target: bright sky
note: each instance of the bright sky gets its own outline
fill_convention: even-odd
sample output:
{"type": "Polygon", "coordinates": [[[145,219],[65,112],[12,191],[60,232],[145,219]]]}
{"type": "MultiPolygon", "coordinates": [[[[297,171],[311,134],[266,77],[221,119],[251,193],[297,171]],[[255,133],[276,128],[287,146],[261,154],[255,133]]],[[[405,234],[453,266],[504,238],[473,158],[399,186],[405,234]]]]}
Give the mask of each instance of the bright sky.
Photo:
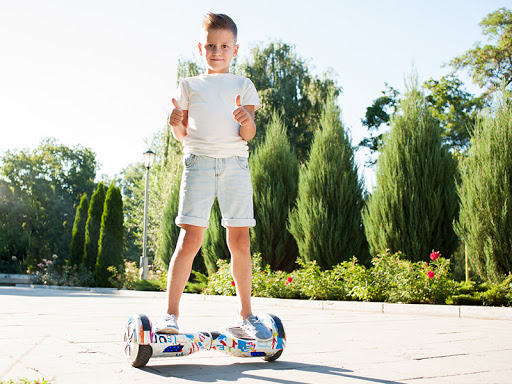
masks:
{"type": "MultiPolygon", "coordinates": [[[[360,122],[372,100],[380,96],[386,82],[398,89],[404,89],[404,80],[414,67],[422,81],[432,78],[438,79],[451,70],[441,66],[471,47],[476,41],[485,40],[478,24],[487,14],[501,7],[512,8],[512,0],[439,0],[421,1],[399,0],[319,0],[315,2],[300,0],[262,0],[254,2],[196,0],[192,1],[150,0],[0,0],[0,154],[9,149],[34,148],[46,137],[53,137],[67,146],[81,145],[93,149],[101,166],[100,174],[115,175],[129,164],[142,160],[149,138],[164,126],[176,85],[176,66],[179,57],[198,57],[197,44],[203,16],[209,11],[229,14],[239,27],[240,56],[246,56],[256,43],[277,39],[296,46],[301,57],[309,60],[318,73],[333,68],[344,91],[339,100],[344,120],[355,145],[367,134],[360,122]]],[[[364,173],[369,189],[374,183],[373,171],[365,169],[364,173]]],[[[362,151],[355,156],[362,169],[365,159],[362,151]]],[[[466,78],[469,92],[479,92],[466,78]]]]}

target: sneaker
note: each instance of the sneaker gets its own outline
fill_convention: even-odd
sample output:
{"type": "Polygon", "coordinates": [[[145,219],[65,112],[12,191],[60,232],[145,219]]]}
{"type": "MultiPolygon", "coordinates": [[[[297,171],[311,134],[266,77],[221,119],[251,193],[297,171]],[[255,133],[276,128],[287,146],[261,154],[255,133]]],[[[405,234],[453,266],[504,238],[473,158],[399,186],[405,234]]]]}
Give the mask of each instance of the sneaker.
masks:
{"type": "Polygon", "coordinates": [[[175,334],[179,333],[179,328],[177,324],[177,320],[175,316],[172,314],[165,313],[159,320],[155,325],[154,330],[155,333],[175,334]]]}
{"type": "Polygon", "coordinates": [[[236,325],[243,329],[248,335],[256,339],[265,341],[267,340],[271,340],[273,337],[271,330],[264,325],[263,326],[262,322],[256,317],[252,315],[243,320],[241,317],[237,320],[236,325]]]}

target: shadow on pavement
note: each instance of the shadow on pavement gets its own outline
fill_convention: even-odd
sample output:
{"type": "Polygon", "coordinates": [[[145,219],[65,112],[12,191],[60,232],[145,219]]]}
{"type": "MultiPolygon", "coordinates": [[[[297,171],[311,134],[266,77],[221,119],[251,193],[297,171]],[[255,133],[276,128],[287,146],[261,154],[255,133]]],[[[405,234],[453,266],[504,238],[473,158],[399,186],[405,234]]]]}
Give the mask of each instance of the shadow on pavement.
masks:
{"type": "Polygon", "coordinates": [[[351,370],[328,366],[281,361],[269,363],[261,362],[256,362],[236,363],[228,365],[187,364],[157,365],[143,367],[141,370],[158,376],[180,378],[197,382],[214,383],[218,381],[231,381],[235,382],[241,379],[245,379],[264,380],[268,382],[283,384],[310,384],[310,381],[301,381],[300,378],[305,372],[318,373],[326,376],[324,377],[318,377],[316,382],[320,382],[324,381],[331,382],[333,378],[345,379],[354,379],[359,380],[363,383],[404,384],[399,382],[376,378],[354,375],[351,370]],[[290,379],[275,378],[264,376],[269,370],[274,371],[291,371],[285,375],[290,379]],[[251,371],[261,371],[256,374],[252,374],[251,371]]]}

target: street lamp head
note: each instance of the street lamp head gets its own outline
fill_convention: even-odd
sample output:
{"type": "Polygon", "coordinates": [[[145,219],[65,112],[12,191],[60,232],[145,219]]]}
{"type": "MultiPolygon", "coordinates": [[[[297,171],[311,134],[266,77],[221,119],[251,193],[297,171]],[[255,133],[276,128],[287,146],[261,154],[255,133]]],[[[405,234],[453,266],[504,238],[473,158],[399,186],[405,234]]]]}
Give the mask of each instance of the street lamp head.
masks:
{"type": "Polygon", "coordinates": [[[153,151],[149,150],[148,151],[144,153],[144,160],[145,166],[147,169],[151,168],[152,165],[155,157],[155,153],[153,151]]]}

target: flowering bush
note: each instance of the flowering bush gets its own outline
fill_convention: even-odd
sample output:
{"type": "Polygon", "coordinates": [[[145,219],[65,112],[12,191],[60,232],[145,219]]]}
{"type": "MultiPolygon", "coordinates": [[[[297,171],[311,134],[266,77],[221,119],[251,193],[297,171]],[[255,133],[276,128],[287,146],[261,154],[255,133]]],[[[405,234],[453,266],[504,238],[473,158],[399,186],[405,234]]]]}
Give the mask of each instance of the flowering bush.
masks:
{"type": "Polygon", "coordinates": [[[140,280],[140,269],[135,261],[131,262],[125,260],[124,267],[124,271],[119,271],[113,266],[107,268],[112,273],[112,277],[109,280],[113,286],[119,289],[123,288],[127,289],[145,291],[165,291],[167,283],[167,271],[158,258],[148,269],[148,280],[140,280]]]}
{"type": "MultiPolygon", "coordinates": [[[[332,300],[351,300],[420,303],[444,303],[451,293],[453,288],[448,260],[441,258],[438,252],[432,252],[430,263],[421,262],[413,263],[403,258],[403,254],[399,252],[393,254],[387,251],[373,259],[373,267],[368,269],[358,264],[356,259],[338,264],[332,270],[322,270],[315,261],[309,262],[298,261],[300,268],[290,273],[279,271],[271,271],[268,265],[263,268],[260,255],[253,256],[252,296],[332,300]]],[[[217,272],[210,277],[205,293],[209,294],[232,295],[236,293],[229,263],[219,259],[217,272]]]]}
{"type": "Polygon", "coordinates": [[[453,286],[449,264],[449,260],[440,257],[438,252],[431,253],[431,263],[421,262],[413,263],[405,259],[401,252],[392,253],[387,250],[372,260],[373,267],[368,270],[369,289],[366,296],[359,296],[359,299],[367,301],[377,301],[411,303],[444,303],[451,293],[453,286]]]}
{"type": "Polygon", "coordinates": [[[31,277],[31,283],[36,284],[50,285],[67,286],[80,286],[84,287],[93,286],[94,280],[91,272],[83,266],[65,266],[62,268],[58,268],[54,262],[58,259],[57,255],[53,255],[51,260],[43,259],[43,261],[37,265],[36,272],[31,277]]]}

